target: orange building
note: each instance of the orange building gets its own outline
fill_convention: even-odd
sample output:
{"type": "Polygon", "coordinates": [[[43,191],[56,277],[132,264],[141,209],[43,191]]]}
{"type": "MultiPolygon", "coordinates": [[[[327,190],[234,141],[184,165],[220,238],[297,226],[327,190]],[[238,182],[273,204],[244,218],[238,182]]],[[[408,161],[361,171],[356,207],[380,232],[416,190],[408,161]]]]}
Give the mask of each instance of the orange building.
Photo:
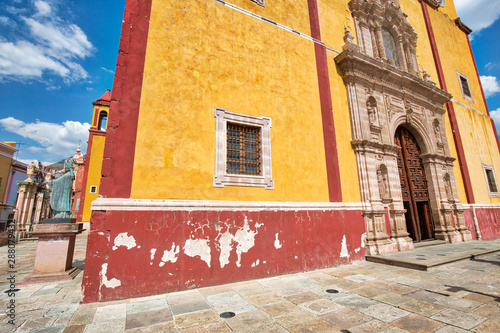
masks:
{"type": "Polygon", "coordinates": [[[363,259],[365,255],[412,250],[417,242],[437,240],[449,243],[500,237],[500,194],[495,175],[500,173],[500,146],[494,124],[489,114],[469,42],[469,30],[457,16],[453,2],[432,0],[355,0],[333,1],[198,0],[187,2],[147,0],[127,0],[112,97],[108,96],[95,106],[87,159],[88,173],[82,219],[91,213],[84,282],[84,303],[132,297],[331,266],[363,259]],[[105,132],[99,129],[101,108],[111,115],[105,132]],[[92,185],[96,192],[89,201],[92,185]]]}

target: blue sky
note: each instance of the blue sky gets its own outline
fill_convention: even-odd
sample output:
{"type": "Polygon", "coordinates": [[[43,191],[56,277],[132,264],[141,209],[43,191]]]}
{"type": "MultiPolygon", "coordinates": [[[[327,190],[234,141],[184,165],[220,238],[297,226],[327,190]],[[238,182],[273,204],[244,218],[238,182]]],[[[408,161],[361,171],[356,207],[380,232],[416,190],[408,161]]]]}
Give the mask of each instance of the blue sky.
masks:
{"type": "MultiPolygon", "coordinates": [[[[0,141],[22,142],[17,158],[26,162],[33,160],[51,163],[73,155],[80,141],[82,150],[85,154],[93,102],[112,87],[125,0],[0,0],[0,102],[0,141]]],[[[500,0],[455,0],[458,13],[464,23],[474,30],[471,38],[478,68],[487,97],[490,111],[500,131],[500,65],[498,36],[500,32],[500,0]]]]}

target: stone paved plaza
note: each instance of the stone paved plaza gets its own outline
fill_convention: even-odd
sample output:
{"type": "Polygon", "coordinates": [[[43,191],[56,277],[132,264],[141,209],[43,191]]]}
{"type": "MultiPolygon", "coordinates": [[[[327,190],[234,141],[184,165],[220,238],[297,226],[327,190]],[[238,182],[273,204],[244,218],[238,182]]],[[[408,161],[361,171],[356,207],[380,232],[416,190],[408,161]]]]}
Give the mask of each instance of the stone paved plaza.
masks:
{"type": "MultiPolygon", "coordinates": [[[[463,332],[500,332],[500,251],[470,259],[455,262],[422,271],[363,261],[331,268],[281,276],[140,298],[93,304],[80,304],[82,272],[71,282],[33,284],[16,286],[21,289],[13,299],[3,292],[10,288],[7,279],[2,277],[0,302],[2,308],[0,332],[9,332],[190,332],[420,332],[458,333],[463,332]],[[15,300],[15,325],[8,324],[7,308],[11,299],[15,300]],[[220,313],[235,312],[233,318],[221,318],[220,313]]],[[[16,281],[31,273],[36,242],[22,242],[16,245],[16,281]]],[[[74,261],[74,267],[84,268],[86,234],[78,235],[74,261]]],[[[7,277],[7,246],[0,249],[2,261],[0,271],[3,277],[7,277]]],[[[442,245],[441,251],[427,251],[442,256],[457,251],[452,245],[442,245]]],[[[485,242],[470,242],[470,246],[499,247],[500,240],[485,242]]]]}

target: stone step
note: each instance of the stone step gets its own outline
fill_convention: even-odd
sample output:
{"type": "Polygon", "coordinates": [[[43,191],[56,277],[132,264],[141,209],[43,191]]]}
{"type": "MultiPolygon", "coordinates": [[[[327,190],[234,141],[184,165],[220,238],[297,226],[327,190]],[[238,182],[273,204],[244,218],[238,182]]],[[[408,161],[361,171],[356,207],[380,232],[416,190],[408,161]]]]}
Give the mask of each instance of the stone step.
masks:
{"type": "Polygon", "coordinates": [[[414,243],[414,247],[416,248],[420,248],[422,247],[438,245],[442,244],[446,244],[446,241],[442,240],[424,240],[426,241],[416,242],[414,243]]]}

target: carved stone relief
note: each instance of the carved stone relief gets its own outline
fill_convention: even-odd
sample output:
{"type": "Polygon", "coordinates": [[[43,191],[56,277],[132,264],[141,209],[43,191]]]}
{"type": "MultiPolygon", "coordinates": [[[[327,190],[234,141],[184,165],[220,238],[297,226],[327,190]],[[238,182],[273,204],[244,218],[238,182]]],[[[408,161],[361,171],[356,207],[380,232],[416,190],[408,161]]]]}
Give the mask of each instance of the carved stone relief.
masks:
{"type": "MultiPolygon", "coordinates": [[[[452,96],[438,88],[428,80],[424,80],[411,71],[399,69],[377,57],[377,51],[383,54],[382,49],[366,41],[367,36],[372,37],[371,32],[363,36],[365,45],[361,49],[354,47],[352,38],[345,38],[344,51],[335,58],[342,72],[347,87],[353,132],[352,145],[357,157],[361,195],[368,208],[364,213],[367,233],[367,254],[380,254],[412,249],[414,244],[406,229],[405,218],[405,208],[401,192],[401,186],[397,159],[399,146],[395,145],[395,132],[402,125],[415,135],[422,152],[422,158],[429,194],[429,202],[435,229],[435,237],[450,242],[455,242],[470,239],[470,234],[464,225],[450,223],[452,214],[457,217],[454,221],[463,221],[463,213],[457,193],[453,171],[453,159],[450,155],[446,137],[441,133],[444,129],[443,119],[444,105],[452,96]],[[390,229],[386,229],[385,217],[388,212],[390,229]],[[374,53],[368,52],[368,44],[376,47],[374,53]],[[441,172],[443,166],[447,173],[441,172]]],[[[368,6],[377,13],[381,13],[381,7],[393,6],[392,1],[376,0],[353,1],[349,3],[359,30],[370,24],[361,13],[368,6]]],[[[398,17],[390,17],[408,32],[400,43],[409,42],[412,46],[415,41],[411,27],[406,26],[406,19],[398,8],[387,10],[398,17]]]]}

